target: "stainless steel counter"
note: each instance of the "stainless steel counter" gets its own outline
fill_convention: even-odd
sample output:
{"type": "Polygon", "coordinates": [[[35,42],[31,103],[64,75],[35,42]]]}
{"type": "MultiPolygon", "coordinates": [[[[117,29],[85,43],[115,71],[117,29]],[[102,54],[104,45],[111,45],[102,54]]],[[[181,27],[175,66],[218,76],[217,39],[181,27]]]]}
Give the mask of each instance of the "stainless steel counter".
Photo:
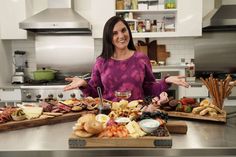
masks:
{"type": "MultiPolygon", "coordinates": [[[[200,156],[204,155],[209,156],[224,156],[229,155],[236,156],[236,117],[229,118],[226,124],[221,123],[191,120],[186,121],[188,126],[188,131],[186,135],[178,134],[172,134],[173,142],[172,148],[104,148],[82,149],[69,149],[68,144],[68,138],[72,131],[72,126],[76,123],[74,122],[64,123],[31,128],[21,130],[5,132],[0,133],[0,156],[8,157],[13,156],[20,156],[24,157],[31,156],[37,157],[46,156],[53,156],[57,157],[64,156],[79,156],[83,157],[88,156],[200,156]]],[[[236,107],[227,107],[228,112],[236,111],[236,107]]]]}

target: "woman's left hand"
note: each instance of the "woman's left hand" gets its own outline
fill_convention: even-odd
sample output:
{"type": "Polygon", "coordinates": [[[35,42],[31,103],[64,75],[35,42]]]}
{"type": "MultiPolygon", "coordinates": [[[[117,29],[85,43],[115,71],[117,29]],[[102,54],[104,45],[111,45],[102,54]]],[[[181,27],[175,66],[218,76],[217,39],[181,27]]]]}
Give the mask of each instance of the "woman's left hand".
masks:
{"type": "Polygon", "coordinates": [[[181,86],[188,88],[189,86],[189,84],[184,80],[185,76],[170,76],[165,79],[166,83],[171,83],[181,86]]]}

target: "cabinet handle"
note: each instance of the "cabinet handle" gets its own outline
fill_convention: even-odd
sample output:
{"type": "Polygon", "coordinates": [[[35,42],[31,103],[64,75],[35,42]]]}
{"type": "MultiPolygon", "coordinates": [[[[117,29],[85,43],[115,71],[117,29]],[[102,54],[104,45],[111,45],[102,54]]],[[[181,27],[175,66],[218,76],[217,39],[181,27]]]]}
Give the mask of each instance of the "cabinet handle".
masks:
{"type": "Polygon", "coordinates": [[[189,86],[193,87],[202,87],[204,85],[199,84],[196,84],[192,85],[189,86]]]}

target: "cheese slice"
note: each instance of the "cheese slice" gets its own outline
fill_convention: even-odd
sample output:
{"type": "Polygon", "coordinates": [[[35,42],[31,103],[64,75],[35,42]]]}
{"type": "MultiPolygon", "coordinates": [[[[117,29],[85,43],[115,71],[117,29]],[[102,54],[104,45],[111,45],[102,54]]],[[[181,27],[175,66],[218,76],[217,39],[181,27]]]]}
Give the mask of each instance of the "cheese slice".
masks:
{"type": "Polygon", "coordinates": [[[43,108],[41,107],[25,107],[24,106],[23,111],[25,114],[27,119],[33,119],[37,118],[42,114],[43,110],[43,108]]]}

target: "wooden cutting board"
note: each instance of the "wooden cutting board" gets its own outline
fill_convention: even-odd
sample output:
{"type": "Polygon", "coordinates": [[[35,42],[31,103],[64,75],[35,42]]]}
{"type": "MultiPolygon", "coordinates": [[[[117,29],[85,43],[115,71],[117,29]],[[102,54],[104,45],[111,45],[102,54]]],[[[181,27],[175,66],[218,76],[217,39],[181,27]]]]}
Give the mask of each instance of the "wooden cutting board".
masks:
{"type": "Polygon", "coordinates": [[[129,138],[131,137],[124,138],[120,138],[116,137],[112,138],[100,138],[96,137],[84,138],[77,137],[77,136],[72,134],[68,141],[69,147],[70,148],[83,148],[85,147],[90,148],[94,147],[99,148],[109,147],[118,148],[151,148],[155,147],[160,148],[170,148],[172,145],[172,139],[170,136],[166,137],[160,137],[148,136],[137,138],[129,138]]]}
{"type": "Polygon", "coordinates": [[[167,128],[170,134],[186,134],[188,129],[187,124],[186,122],[182,121],[168,121],[166,125],[167,128]]]}
{"type": "Polygon", "coordinates": [[[157,51],[156,49],[157,59],[158,63],[160,61],[164,61],[166,64],[166,60],[169,56],[170,58],[170,52],[167,52],[166,49],[166,45],[157,45],[157,51]]]}
{"type": "MultiPolygon", "coordinates": [[[[85,148],[83,147],[92,148],[90,147],[99,148],[109,147],[118,148],[140,148],[138,147],[147,148],[155,148],[153,147],[162,148],[170,148],[172,145],[172,138],[168,131],[168,133],[168,136],[163,137],[151,136],[146,136],[137,138],[127,137],[122,138],[116,137],[110,137],[112,138],[106,137],[95,137],[83,138],[79,137],[72,133],[68,140],[69,148],[85,148]]],[[[167,131],[167,128],[165,128],[167,131]]]]}
{"type": "Polygon", "coordinates": [[[167,112],[169,117],[173,117],[182,118],[189,119],[202,120],[209,121],[222,122],[226,123],[226,113],[224,110],[222,114],[218,114],[216,117],[212,117],[207,115],[206,116],[202,116],[198,114],[188,113],[183,112],[169,111],[164,111],[167,112]]]}
{"type": "Polygon", "coordinates": [[[0,132],[7,131],[22,129],[39,126],[46,125],[54,124],[59,123],[74,121],[78,119],[81,115],[89,113],[95,113],[98,111],[84,111],[80,112],[75,112],[63,114],[64,115],[52,118],[42,119],[40,118],[28,120],[16,121],[11,121],[4,123],[0,124],[0,132]]]}

